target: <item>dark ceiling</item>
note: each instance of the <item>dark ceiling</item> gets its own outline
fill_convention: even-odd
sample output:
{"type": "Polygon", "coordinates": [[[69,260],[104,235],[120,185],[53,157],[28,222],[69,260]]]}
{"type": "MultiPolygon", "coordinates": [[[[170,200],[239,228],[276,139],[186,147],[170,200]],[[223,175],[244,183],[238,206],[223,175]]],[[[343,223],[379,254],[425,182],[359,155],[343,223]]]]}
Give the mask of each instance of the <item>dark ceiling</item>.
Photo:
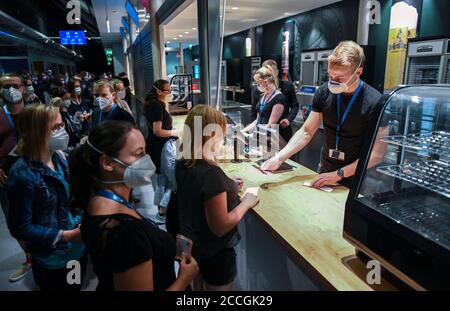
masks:
{"type": "MultiPolygon", "coordinates": [[[[86,37],[99,37],[99,32],[95,16],[92,7],[91,0],[80,0],[81,6],[81,25],[68,25],[66,18],[69,11],[66,7],[68,0],[0,0],[0,10],[37,31],[49,37],[59,37],[59,30],[86,30],[86,37]]],[[[84,57],[83,61],[77,65],[77,70],[87,70],[96,73],[112,70],[107,65],[103,47],[100,40],[88,40],[86,46],[78,46],[74,47],[75,51],[84,57]]]]}

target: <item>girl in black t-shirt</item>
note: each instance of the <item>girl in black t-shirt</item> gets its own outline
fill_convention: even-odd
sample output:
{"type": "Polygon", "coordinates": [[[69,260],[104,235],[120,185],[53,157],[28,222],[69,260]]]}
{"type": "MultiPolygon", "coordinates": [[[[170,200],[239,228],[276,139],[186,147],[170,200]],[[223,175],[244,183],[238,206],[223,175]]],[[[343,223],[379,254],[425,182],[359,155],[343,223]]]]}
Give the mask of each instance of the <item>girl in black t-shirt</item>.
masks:
{"type": "Polygon", "coordinates": [[[142,134],[131,122],[115,121],[106,121],[93,128],[85,144],[70,154],[71,179],[70,183],[74,207],[83,207],[84,211],[81,227],[82,237],[93,263],[94,270],[99,280],[97,290],[184,290],[198,273],[197,263],[192,256],[189,262],[182,256],[178,278],[175,277],[174,264],[176,252],[175,242],[171,235],[159,229],[157,225],[140,215],[129,202],[131,188],[148,184],[155,168],[145,150],[145,142],[142,134]]]}
{"type": "Polygon", "coordinates": [[[158,213],[155,218],[164,224],[167,207],[162,205],[161,201],[164,194],[169,187],[170,180],[173,180],[172,176],[166,176],[163,169],[161,171],[161,163],[162,151],[165,144],[169,139],[179,136],[177,130],[173,129],[172,123],[172,119],[168,111],[168,105],[172,98],[172,92],[170,84],[167,80],[157,80],[147,95],[143,110],[146,117],[149,130],[148,140],[147,141],[148,151],[156,167],[156,173],[153,179],[153,186],[155,190],[154,204],[158,206],[158,213]]]}
{"type": "Polygon", "coordinates": [[[203,135],[202,143],[198,144],[196,139],[192,139],[189,146],[188,140],[183,141],[183,157],[176,165],[177,196],[180,227],[179,232],[193,241],[192,255],[197,259],[201,275],[193,282],[196,290],[231,290],[233,281],[237,273],[236,260],[236,254],[234,248],[238,243],[240,239],[237,226],[246,213],[258,203],[259,199],[254,194],[247,194],[240,200],[237,193],[243,186],[242,180],[231,180],[216,163],[215,159],[224,140],[225,127],[227,122],[225,116],[220,112],[211,107],[203,105],[196,105],[187,117],[185,131],[189,129],[192,137],[203,135]],[[216,127],[211,136],[203,136],[204,128],[216,127]],[[196,117],[202,121],[200,134],[194,124],[196,117]],[[202,155],[200,159],[195,155],[202,155]]]}

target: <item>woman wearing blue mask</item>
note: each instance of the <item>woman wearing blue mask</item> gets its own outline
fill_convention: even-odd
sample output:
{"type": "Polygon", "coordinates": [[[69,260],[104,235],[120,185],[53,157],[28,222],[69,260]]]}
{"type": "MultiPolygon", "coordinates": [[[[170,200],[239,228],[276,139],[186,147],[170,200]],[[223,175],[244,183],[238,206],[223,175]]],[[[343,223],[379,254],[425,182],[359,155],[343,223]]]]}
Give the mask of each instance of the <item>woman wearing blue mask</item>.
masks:
{"type": "Polygon", "coordinates": [[[66,132],[58,108],[44,105],[30,105],[23,110],[19,116],[18,123],[18,129],[21,139],[15,152],[21,156],[12,167],[6,185],[10,205],[8,225],[11,235],[17,239],[25,242],[27,249],[32,255],[32,268],[34,279],[42,291],[66,290],[71,291],[76,291],[81,289],[86,263],[80,230],[78,226],[80,215],[74,210],[69,210],[68,205],[70,198],[68,166],[63,152],[67,147],[69,138],[66,132]],[[79,279],[72,282],[67,282],[67,276],[71,269],[71,265],[75,260],[77,263],[79,279]]]}
{"type": "MultiPolygon", "coordinates": [[[[301,129],[296,132],[287,146],[280,151],[278,155],[265,162],[262,166],[263,170],[275,170],[287,159],[304,148],[312,139],[322,124],[324,129],[324,138],[320,163],[318,171],[319,174],[312,183],[312,187],[317,188],[328,185],[334,185],[339,182],[348,187],[351,185],[351,178],[354,174],[358,163],[360,153],[366,138],[366,133],[370,127],[378,119],[378,106],[381,95],[378,91],[361,80],[365,59],[364,51],[357,43],[350,41],[344,41],[338,45],[328,59],[328,68],[329,82],[322,85],[315,93],[311,112],[301,129]]],[[[377,138],[369,165],[371,167],[379,163],[383,157],[386,146],[377,138]]],[[[388,136],[388,128],[386,123],[378,133],[379,137],[388,136]]]]}
{"type": "Polygon", "coordinates": [[[151,177],[156,169],[146,151],[144,136],[132,123],[120,121],[106,121],[93,128],[86,143],[70,155],[70,168],[73,173],[71,183],[74,199],[73,204],[84,209],[81,231],[94,266],[94,270],[99,280],[97,290],[134,290],[141,291],[164,290],[184,290],[197,275],[198,269],[195,259],[182,257],[178,279],[175,275],[174,260],[176,255],[174,239],[166,232],[159,229],[157,225],[140,215],[129,201],[131,192],[133,188],[151,184],[151,177]]]}

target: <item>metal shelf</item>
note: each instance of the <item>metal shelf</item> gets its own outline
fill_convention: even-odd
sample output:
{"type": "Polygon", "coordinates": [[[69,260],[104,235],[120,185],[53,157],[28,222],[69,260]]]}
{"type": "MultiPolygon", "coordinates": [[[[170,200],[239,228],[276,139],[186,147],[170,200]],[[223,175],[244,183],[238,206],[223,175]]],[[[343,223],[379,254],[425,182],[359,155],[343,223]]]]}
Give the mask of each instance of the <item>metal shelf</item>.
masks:
{"type": "Polygon", "coordinates": [[[403,180],[419,186],[430,191],[437,193],[450,199],[450,163],[436,160],[431,160],[431,161],[412,163],[404,165],[395,165],[385,166],[377,168],[378,172],[403,180]]]}
{"type": "Polygon", "coordinates": [[[450,133],[443,131],[433,131],[435,132],[420,133],[416,133],[405,136],[401,135],[388,136],[381,139],[381,141],[392,144],[420,151],[426,151],[435,154],[446,156],[450,155],[450,133]]]}

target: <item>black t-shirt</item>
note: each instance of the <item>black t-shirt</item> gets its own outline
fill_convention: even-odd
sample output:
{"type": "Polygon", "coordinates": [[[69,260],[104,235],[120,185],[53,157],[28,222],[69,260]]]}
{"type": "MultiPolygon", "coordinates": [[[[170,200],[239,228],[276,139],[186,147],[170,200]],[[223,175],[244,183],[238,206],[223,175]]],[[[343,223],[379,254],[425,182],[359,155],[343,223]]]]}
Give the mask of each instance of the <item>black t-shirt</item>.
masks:
{"type": "MultiPolygon", "coordinates": [[[[68,111],[70,115],[74,118],[75,121],[76,117],[77,119],[76,114],[81,114],[85,112],[89,113],[91,110],[88,106],[84,100],[82,100],[79,104],[73,99],[71,99],[71,104],[68,108],[68,111]]],[[[89,132],[91,123],[89,120],[85,120],[80,124],[82,125],[77,128],[77,133],[80,135],[87,135],[89,132]]]]}
{"type": "Polygon", "coordinates": [[[124,272],[133,267],[152,259],[153,273],[153,280],[154,290],[164,291],[175,281],[174,261],[176,250],[175,242],[172,236],[147,220],[135,218],[126,214],[119,214],[95,216],[85,213],[82,221],[81,230],[84,243],[93,263],[94,270],[99,280],[97,290],[101,290],[114,291],[114,274],[124,272]]]}
{"type": "Polygon", "coordinates": [[[277,104],[281,104],[284,106],[284,110],[280,118],[277,123],[283,119],[287,114],[286,101],[284,95],[279,92],[279,93],[274,96],[271,99],[269,96],[269,102],[265,103],[261,111],[261,101],[263,100],[267,100],[268,98],[259,97],[261,98],[256,106],[256,109],[259,114],[258,124],[266,124],[269,122],[271,114],[272,114],[273,107],[277,104]]]}
{"type": "MultiPolygon", "coordinates": [[[[277,122],[279,124],[281,120],[286,119],[289,112],[286,102],[286,97],[280,92],[271,98],[269,102],[265,104],[261,112],[261,105],[261,100],[265,98],[261,97],[257,105],[256,104],[256,109],[259,114],[258,124],[268,124],[272,113],[273,107],[278,104],[282,104],[284,107],[283,113],[277,122]]],[[[279,131],[282,138],[287,142],[290,138],[292,134],[291,126],[282,129],[280,125],[279,131]]]]}
{"type": "Polygon", "coordinates": [[[94,126],[104,121],[109,120],[122,121],[129,122],[134,124],[135,122],[134,118],[133,117],[130,113],[116,105],[113,111],[105,112],[99,109],[94,109],[92,116],[92,121],[94,126]]]}
{"type": "Polygon", "coordinates": [[[223,249],[233,247],[238,244],[240,237],[237,227],[233,228],[232,230],[221,237],[216,236],[210,229],[207,222],[204,205],[206,201],[223,192],[226,192],[227,198],[227,208],[228,212],[232,211],[240,202],[237,187],[234,181],[225,175],[221,168],[205,160],[197,160],[195,167],[187,167],[184,161],[177,161],[176,168],[177,193],[180,228],[180,233],[193,240],[193,256],[198,259],[204,259],[212,257],[223,249]]]}
{"type": "MultiPolygon", "coordinates": [[[[329,91],[327,83],[325,83],[316,91],[313,101],[312,110],[316,112],[323,113],[323,121],[325,137],[322,148],[321,163],[321,167],[320,172],[330,172],[343,167],[357,160],[360,156],[362,147],[366,139],[370,125],[377,121],[377,105],[382,95],[375,89],[365,82],[340,130],[340,141],[339,150],[345,153],[345,159],[342,161],[329,157],[329,150],[336,148],[336,131],[338,119],[337,112],[337,95],[333,94],[329,91]]],[[[340,116],[342,117],[352,97],[341,94],[341,107],[340,116]]]]}
{"type": "Polygon", "coordinates": [[[148,151],[151,157],[153,162],[159,171],[161,159],[161,152],[163,147],[165,143],[169,138],[158,137],[154,135],[153,130],[153,122],[162,122],[162,130],[173,130],[172,122],[172,118],[164,107],[162,102],[155,101],[150,103],[147,109],[146,116],[149,129],[148,139],[147,143],[148,151]]]}
{"type": "MultiPolygon", "coordinates": [[[[286,118],[292,123],[296,116],[299,110],[299,103],[298,103],[294,86],[291,82],[283,80],[279,80],[279,89],[285,97],[286,107],[286,118]]],[[[256,107],[262,94],[255,86],[252,91],[253,92],[252,103],[252,108],[251,110],[253,119],[256,119],[258,111],[256,107]]]]}

